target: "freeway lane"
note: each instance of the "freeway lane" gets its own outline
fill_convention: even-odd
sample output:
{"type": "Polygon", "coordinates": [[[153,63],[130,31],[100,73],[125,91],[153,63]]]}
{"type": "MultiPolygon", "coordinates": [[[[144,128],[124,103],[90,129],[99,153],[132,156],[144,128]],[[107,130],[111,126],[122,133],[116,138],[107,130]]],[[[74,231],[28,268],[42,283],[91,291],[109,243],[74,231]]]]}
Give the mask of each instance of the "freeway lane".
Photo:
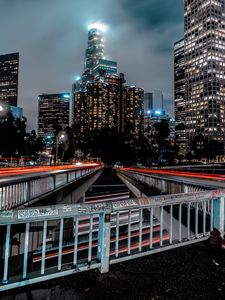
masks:
{"type": "Polygon", "coordinates": [[[162,178],[169,178],[169,179],[181,181],[185,183],[194,184],[211,189],[215,189],[220,188],[224,189],[225,187],[225,175],[223,174],[213,174],[203,173],[205,174],[194,172],[177,171],[171,170],[159,170],[151,169],[131,168],[121,168],[118,170],[129,172],[135,172],[145,174],[150,174],[155,175],[162,178]]]}

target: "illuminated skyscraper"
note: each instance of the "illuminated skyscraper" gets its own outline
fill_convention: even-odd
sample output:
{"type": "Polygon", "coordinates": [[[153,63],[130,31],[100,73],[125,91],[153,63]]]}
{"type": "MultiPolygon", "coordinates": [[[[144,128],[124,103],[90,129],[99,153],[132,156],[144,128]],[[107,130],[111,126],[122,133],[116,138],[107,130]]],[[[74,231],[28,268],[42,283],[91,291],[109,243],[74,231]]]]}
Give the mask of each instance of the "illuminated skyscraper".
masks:
{"type": "Polygon", "coordinates": [[[0,55],[0,102],[11,106],[17,106],[18,99],[18,83],[19,61],[19,53],[11,53],[13,54],[0,55]]]}
{"type": "Polygon", "coordinates": [[[191,143],[192,139],[200,134],[209,140],[213,140],[224,141],[225,129],[225,38],[225,0],[185,0],[185,33],[184,46],[185,68],[185,90],[186,112],[186,131],[188,143],[191,143]]]}
{"type": "Polygon", "coordinates": [[[38,120],[38,133],[39,137],[44,138],[49,135],[54,136],[56,132],[56,126],[60,126],[65,129],[69,124],[70,97],[70,93],[61,93],[59,94],[43,94],[38,97],[38,109],[39,113],[38,120]]]}
{"type": "Polygon", "coordinates": [[[86,91],[75,92],[74,96],[75,100],[75,123],[81,125],[81,133],[88,133],[95,130],[99,130],[105,128],[116,128],[118,118],[117,114],[118,92],[118,78],[116,84],[111,82],[94,81],[87,83],[86,91]]]}
{"type": "Polygon", "coordinates": [[[186,148],[186,144],[185,121],[185,71],[184,48],[184,41],[183,39],[175,43],[174,48],[174,85],[175,107],[175,132],[176,130],[175,138],[176,144],[179,148],[179,154],[181,155],[185,155],[186,148]]]}
{"type": "Polygon", "coordinates": [[[85,53],[85,70],[89,70],[92,71],[97,64],[100,59],[103,59],[104,51],[104,44],[103,37],[102,33],[104,29],[103,25],[98,24],[94,24],[89,26],[88,37],[88,47],[85,53]]]}
{"type": "Polygon", "coordinates": [[[124,116],[125,122],[125,126],[126,130],[135,135],[137,135],[143,130],[142,125],[143,127],[143,122],[144,114],[143,116],[144,95],[144,90],[135,86],[126,86],[125,89],[125,118],[124,116]]]}
{"type": "Polygon", "coordinates": [[[125,87],[126,82],[122,73],[118,74],[117,71],[117,62],[103,58],[104,47],[103,38],[104,25],[98,24],[89,25],[88,38],[88,48],[85,53],[85,70],[81,77],[77,79],[73,86],[74,110],[74,122],[80,126],[82,133],[87,134],[96,130],[100,130],[104,128],[115,128],[119,133],[123,133],[127,127],[128,122],[132,123],[130,129],[132,126],[132,132],[136,134],[140,125],[140,114],[142,114],[143,98],[143,90],[135,87],[125,87]],[[140,107],[140,101],[142,102],[140,107]]]}

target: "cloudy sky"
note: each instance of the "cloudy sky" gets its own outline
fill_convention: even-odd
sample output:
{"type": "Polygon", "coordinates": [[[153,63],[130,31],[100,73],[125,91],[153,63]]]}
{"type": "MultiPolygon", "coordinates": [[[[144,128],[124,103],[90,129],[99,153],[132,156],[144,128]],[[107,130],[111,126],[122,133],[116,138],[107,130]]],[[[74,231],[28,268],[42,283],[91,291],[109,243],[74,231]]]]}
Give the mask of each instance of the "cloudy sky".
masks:
{"type": "Polygon", "coordinates": [[[173,43],[183,36],[183,0],[65,0],[0,0],[0,54],[20,52],[19,104],[24,108],[24,114],[28,117],[29,129],[37,127],[37,96],[42,93],[51,93],[69,91],[75,78],[83,72],[84,52],[87,46],[87,28],[90,23],[102,22],[108,25],[108,30],[105,34],[105,51],[107,58],[118,61],[119,71],[124,72],[128,82],[144,88],[146,92],[154,90],[163,90],[166,101],[166,106],[172,112],[173,86],[173,43]]]}

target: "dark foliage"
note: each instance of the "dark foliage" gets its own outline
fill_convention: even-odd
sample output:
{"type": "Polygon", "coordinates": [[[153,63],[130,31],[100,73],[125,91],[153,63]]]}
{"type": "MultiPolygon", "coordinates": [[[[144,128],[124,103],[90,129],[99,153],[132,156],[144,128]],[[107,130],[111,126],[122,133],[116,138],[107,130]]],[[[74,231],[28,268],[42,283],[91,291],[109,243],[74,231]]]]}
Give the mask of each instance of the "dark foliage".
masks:
{"type": "Polygon", "coordinates": [[[36,133],[33,129],[30,133],[26,132],[26,118],[21,119],[15,119],[11,113],[7,113],[7,117],[0,119],[0,155],[3,157],[16,157],[20,158],[21,156],[32,157],[30,156],[38,157],[38,152],[43,149],[44,145],[41,139],[37,138],[36,133]]]}

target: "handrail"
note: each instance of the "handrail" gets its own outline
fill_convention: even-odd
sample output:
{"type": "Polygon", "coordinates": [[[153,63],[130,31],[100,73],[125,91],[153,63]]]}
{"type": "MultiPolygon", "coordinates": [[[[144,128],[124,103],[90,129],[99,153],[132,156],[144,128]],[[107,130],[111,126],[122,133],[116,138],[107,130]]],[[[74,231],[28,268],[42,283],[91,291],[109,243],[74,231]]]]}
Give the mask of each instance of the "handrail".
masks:
{"type": "Polygon", "coordinates": [[[136,199],[132,199],[116,201],[108,201],[99,203],[91,204],[85,204],[58,205],[38,207],[32,208],[28,208],[6,211],[0,211],[0,225],[3,225],[16,223],[33,222],[35,219],[35,222],[42,221],[46,219],[50,220],[54,220],[59,218],[64,218],[73,216],[75,217],[87,215],[91,215],[104,213],[106,210],[110,213],[132,209],[140,209],[148,208],[149,206],[153,207],[166,206],[181,204],[185,204],[211,200],[223,197],[225,197],[225,190],[213,190],[215,191],[198,192],[182,194],[168,195],[148,197],[136,199]]]}
{"type": "Polygon", "coordinates": [[[16,183],[20,183],[38,179],[40,179],[56,175],[58,175],[75,171],[77,171],[85,169],[90,169],[94,168],[101,167],[101,165],[97,166],[97,165],[95,166],[80,166],[78,167],[74,166],[74,168],[67,169],[63,170],[56,170],[44,173],[40,175],[31,174],[31,173],[26,174],[24,175],[29,175],[29,177],[23,179],[21,178],[17,178],[7,177],[7,182],[1,182],[0,180],[0,187],[2,187],[16,183]]]}
{"type": "MultiPolygon", "coordinates": [[[[139,171],[128,171],[118,170],[119,173],[128,175],[129,174],[135,174],[144,176],[154,178],[154,179],[165,180],[165,181],[173,183],[188,184],[201,188],[203,187],[202,184],[195,182],[194,181],[190,183],[188,180],[184,180],[187,179],[191,179],[189,178],[181,178],[177,179],[175,178],[163,177],[163,174],[146,173],[139,171]]],[[[211,185],[204,184],[204,188],[211,190],[215,189],[216,186],[215,184],[215,187],[209,186],[211,185]]]]}
{"type": "Polygon", "coordinates": [[[101,273],[109,272],[109,265],[176,248],[208,239],[211,231],[214,227],[224,233],[224,206],[225,190],[217,190],[203,192],[149,197],[92,204],[58,205],[46,207],[29,208],[0,212],[0,227],[3,243],[1,262],[3,267],[0,271],[0,292],[6,290],[19,287],[92,269],[99,268],[101,273]],[[19,247],[12,250],[12,238],[19,238],[19,247]],[[210,216],[205,212],[208,201],[210,206],[210,216]],[[50,238],[55,247],[49,248],[47,242],[50,238]],[[203,203],[203,213],[199,211],[199,203],[203,203]],[[174,220],[174,210],[178,211],[178,219],[174,220]],[[198,204],[194,207],[190,207],[193,202],[198,204]],[[18,261],[18,267],[16,267],[15,261],[18,261]],[[185,214],[187,220],[183,220],[185,214]],[[182,227],[185,222],[185,228],[182,227]]]}
{"type": "Polygon", "coordinates": [[[31,177],[26,178],[22,178],[10,179],[6,182],[3,182],[0,186],[0,210],[7,210],[15,208],[45,196],[57,191],[62,188],[82,178],[82,177],[90,175],[95,172],[103,168],[103,165],[97,165],[95,166],[87,166],[76,168],[71,168],[67,170],[61,170],[41,175],[35,175],[31,177]]]}

